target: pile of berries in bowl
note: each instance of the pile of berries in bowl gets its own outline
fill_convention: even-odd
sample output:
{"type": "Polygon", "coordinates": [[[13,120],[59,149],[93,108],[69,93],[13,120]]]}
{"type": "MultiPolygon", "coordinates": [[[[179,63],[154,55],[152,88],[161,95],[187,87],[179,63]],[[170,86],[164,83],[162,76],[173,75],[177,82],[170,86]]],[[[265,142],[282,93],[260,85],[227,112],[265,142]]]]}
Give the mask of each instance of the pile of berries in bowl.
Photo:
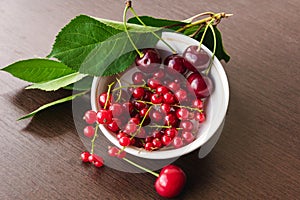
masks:
{"type": "Polygon", "coordinates": [[[228,105],[229,95],[228,81],[223,68],[217,58],[211,59],[212,53],[205,47],[198,48],[199,42],[181,34],[164,32],[161,37],[175,49],[177,54],[172,54],[164,43],[159,41],[154,48],[148,48],[141,50],[143,57],[138,55],[131,67],[121,74],[115,76],[94,78],[91,95],[91,101],[92,109],[97,112],[97,120],[104,135],[115,145],[133,155],[144,158],[155,159],[165,159],[178,157],[194,150],[204,145],[214,134],[223,122],[228,105]]]}

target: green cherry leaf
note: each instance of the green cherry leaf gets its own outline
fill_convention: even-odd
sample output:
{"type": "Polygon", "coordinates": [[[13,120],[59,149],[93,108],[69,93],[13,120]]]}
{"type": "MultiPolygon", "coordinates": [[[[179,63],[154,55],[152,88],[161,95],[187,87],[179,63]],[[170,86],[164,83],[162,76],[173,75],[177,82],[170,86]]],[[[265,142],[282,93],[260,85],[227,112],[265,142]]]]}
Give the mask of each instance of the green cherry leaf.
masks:
{"type": "MultiPolygon", "coordinates": [[[[142,21],[142,22],[148,26],[153,27],[164,27],[169,29],[176,30],[182,25],[183,26],[187,24],[187,23],[180,21],[165,19],[161,19],[148,16],[139,16],[139,17],[142,21]]],[[[133,17],[128,20],[128,23],[137,24],[142,25],[136,17],[133,17]]]]}
{"type": "Polygon", "coordinates": [[[54,91],[66,86],[74,83],[80,80],[86,76],[88,75],[81,74],[78,72],[74,72],[76,73],[69,74],[65,76],[55,79],[48,81],[37,83],[35,83],[25,88],[28,89],[38,89],[48,91],[54,91]]]}
{"type": "MultiPolygon", "coordinates": [[[[95,76],[106,76],[115,74],[119,73],[123,71],[133,64],[136,54],[132,45],[129,40],[128,36],[123,32],[112,37],[108,40],[104,41],[97,45],[82,64],[79,70],[80,73],[87,74],[95,76]]],[[[154,48],[158,40],[152,33],[130,32],[130,35],[135,44],[138,49],[149,48],[154,48]]],[[[161,35],[161,32],[155,32],[159,35],[161,35]]]]}
{"type": "Polygon", "coordinates": [[[66,64],[68,66],[77,71],[78,71],[82,63],[94,48],[102,42],[108,39],[112,36],[123,31],[116,29],[101,22],[91,17],[83,15],[80,15],[74,19],[68,24],[63,28],[57,36],[51,52],[47,57],[54,57],[66,64]]]}
{"type": "Polygon", "coordinates": [[[18,119],[18,121],[21,120],[32,117],[33,116],[37,113],[43,110],[45,110],[45,109],[55,105],[60,104],[65,102],[70,101],[78,97],[85,95],[88,91],[86,91],[81,93],[80,93],[69,96],[55,101],[44,105],[40,107],[32,112],[18,119]]]}
{"type": "Polygon", "coordinates": [[[7,72],[20,79],[30,82],[35,83],[52,80],[75,72],[64,64],[53,60],[35,58],[37,59],[31,59],[19,61],[8,66],[2,69],[2,70],[7,72]]]}

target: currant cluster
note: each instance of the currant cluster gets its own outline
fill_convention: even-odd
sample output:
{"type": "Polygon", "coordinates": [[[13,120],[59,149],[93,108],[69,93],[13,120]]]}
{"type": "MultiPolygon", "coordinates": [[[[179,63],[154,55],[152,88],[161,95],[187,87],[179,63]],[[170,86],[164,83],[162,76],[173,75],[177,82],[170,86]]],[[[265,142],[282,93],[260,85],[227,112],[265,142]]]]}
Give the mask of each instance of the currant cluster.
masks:
{"type": "Polygon", "coordinates": [[[87,162],[85,163],[89,162],[91,163],[96,167],[102,167],[104,165],[104,161],[103,158],[95,154],[91,154],[87,151],[81,153],[81,158],[82,162],[87,162]]]}
{"type": "MultiPolygon", "coordinates": [[[[131,145],[151,151],[167,147],[179,148],[193,141],[198,130],[199,124],[205,121],[204,100],[210,95],[211,81],[207,81],[209,78],[200,74],[199,69],[206,69],[203,65],[208,66],[209,60],[209,56],[205,52],[193,50],[193,46],[187,48],[183,56],[173,54],[165,58],[162,66],[162,59],[157,49],[145,49],[141,51],[143,56],[137,56],[135,62],[137,69],[132,75],[132,83],[125,85],[117,84],[113,90],[110,86],[108,91],[101,93],[97,99],[101,108],[94,115],[96,121],[100,124],[104,124],[108,130],[115,133],[120,145],[124,147],[131,145]],[[193,58],[192,54],[200,60],[193,58]]],[[[92,127],[86,127],[85,135],[90,136],[93,131],[92,127]]]]}

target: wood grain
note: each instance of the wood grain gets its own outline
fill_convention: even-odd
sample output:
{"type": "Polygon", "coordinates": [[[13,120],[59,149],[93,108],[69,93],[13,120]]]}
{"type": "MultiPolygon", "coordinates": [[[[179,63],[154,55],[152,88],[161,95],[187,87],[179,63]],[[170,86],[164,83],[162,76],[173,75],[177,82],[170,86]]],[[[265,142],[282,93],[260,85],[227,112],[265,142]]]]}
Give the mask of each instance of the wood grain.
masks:
{"type": "MultiPolygon", "coordinates": [[[[184,19],[201,12],[211,10],[216,12],[223,11],[235,14],[232,18],[223,21],[220,25],[225,45],[232,58],[228,64],[224,64],[230,83],[230,105],[224,129],[219,142],[207,158],[199,160],[196,151],[178,159],[175,163],[187,171],[188,183],[184,191],[177,199],[299,199],[300,194],[299,101],[299,77],[300,29],[298,25],[300,6],[300,2],[295,0],[285,1],[264,0],[190,1],[153,0],[133,3],[139,14],[165,18],[184,19]]],[[[0,142],[0,199],[162,199],[155,192],[153,186],[155,178],[148,174],[134,174],[122,172],[106,167],[98,169],[80,163],[79,155],[85,148],[77,133],[72,114],[72,105],[68,103],[52,108],[39,114],[31,120],[15,121],[18,117],[31,111],[43,104],[67,95],[70,93],[62,90],[51,94],[35,90],[29,91],[23,89],[28,83],[16,79],[4,72],[0,72],[0,116],[1,137],[0,142]]],[[[104,18],[122,20],[123,1],[92,0],[88,1],[70,0],[63,1],[57,0],[13,0],[1,0],[0,5],[0,64],[1,68],[20,59],[45,56],[49,53],[56,34],[69,20],[82,13],[104,18]]]]}

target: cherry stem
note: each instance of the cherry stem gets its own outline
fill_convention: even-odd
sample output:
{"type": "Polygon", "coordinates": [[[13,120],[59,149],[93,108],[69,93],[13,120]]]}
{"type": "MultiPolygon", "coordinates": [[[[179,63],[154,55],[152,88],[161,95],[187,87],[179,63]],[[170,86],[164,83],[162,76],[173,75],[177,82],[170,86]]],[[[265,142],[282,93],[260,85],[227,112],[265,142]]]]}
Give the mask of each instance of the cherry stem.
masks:
{"type": "Polygon", "coordinates": [[[130,42],[135,50],[139,55],[141,57],[145,56],[144,55],[143,53],[139,51],[132,39],[129,33],[126,22],[127,16],[127,12],[128,10],[131,6],[131,1],[127,1],[126,4],[123,14],[123,19],[124,29],[127,35],[130,42]]]}
{"type": "MultiPolygon", "coordinates": [[[[151,29],[150,31],[156,38],[160,40],[171,50],[173,54],[177,54],[176,50],[169,44],[163,39],[153,31],[151,29]]],[[[130,10],[140,23],[145,27],[147,27],[147,25],[142,21],[133,8],[134,7],[130,7],[130,10]]]]}
{"type": "Polygon", "coordinates": [[[210,24],[209,26],[212,32],[213,36],[214,44],[212,58],[211,58],[209,66],[205,72],[206,77],[209,73],[211,69],[213,61],[215,56],[216,48],[216,36],[213,26],[210,24]]]}
{"type": "Polygon", "coordinates": [[[112,85],[114,85],[115,82],[113,82],[109,85],[108,86],[107,97],[105,102],[104,109],[106,109],[106,107],[107,107],[110,96],[110,93],[112,85]]]}
{"type": "Polygon", "coordinates": [[[139,165],[132,161],[126,158],[123,158],[123,160],[140,169],[153,175],[157,177],[159,177],[159,174],[150,170],[146,168],[141,166],[142,165],[139,165]]]}
{"type": "Polygon", "coordinates": [[[98,125],[99,127],[98,123],[95,128],[95,132],[92,140],[91,141],[91,154],[95,153],[94,152],[94,144],[96,139],[98,135],[97,133],[98,129],[98,125]]]}
{"type": "Polygon", "coordinates": [[[214,19],[212,19],[212,21],[211,19],[207,25],[206,25],[203,33],[201,39],[199,43],[199,45],[197,49],[198,53],[201,49],[201,46],[205,37],[207,31],[209,26],[213,23],[214,19]]]}

